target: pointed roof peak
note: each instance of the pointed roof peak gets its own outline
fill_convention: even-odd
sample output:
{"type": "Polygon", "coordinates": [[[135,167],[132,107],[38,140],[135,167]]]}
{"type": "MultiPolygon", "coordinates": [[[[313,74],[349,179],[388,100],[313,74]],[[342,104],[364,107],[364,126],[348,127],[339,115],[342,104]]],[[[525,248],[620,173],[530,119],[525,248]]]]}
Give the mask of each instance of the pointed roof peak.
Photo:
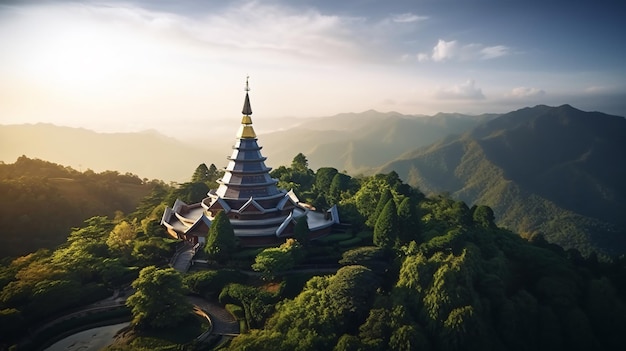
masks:
{"type": "Polygon", "coordinates": [[[249,76],[247,76],[245,89],[246,93],[244,104],[242,112],[244,116],[248,116],[252,115],[251,105],[250,103],[249,96],[248,92],[250,91],[249,84],[249,76]]]}

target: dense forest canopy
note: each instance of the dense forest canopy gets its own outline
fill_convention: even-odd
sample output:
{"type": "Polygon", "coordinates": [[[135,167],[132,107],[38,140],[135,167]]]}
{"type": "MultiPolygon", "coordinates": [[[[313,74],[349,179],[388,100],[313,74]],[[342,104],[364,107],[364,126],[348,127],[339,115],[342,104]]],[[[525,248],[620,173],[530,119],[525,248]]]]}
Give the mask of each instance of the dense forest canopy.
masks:
{"type": "Polygon", "coordinates": [[[160,181],[141,179],[136,175],[128,173],[122,174],[115,171],[105,171],[98,174],[88,169],[82,172],[50,162],[21,156],[13,164],[0,164],[0,224],[1,231],[0,240],[0,257],[23,255],[41,248],[52,249],[64,242],[70,229],[79,225],[86,219],[97,215],[113,217],[133,212],[141,200],[157,188],[165,191],[169,186],[160,181]]]}
{"type": "Polygon", "coordinates": [[[541,105],[510,112],[486,122],[462,134],[443,139],[429,146],[414,150],[378,169],[381,174],[395,170],[408,183],[430,195],[448,191],[454,199],[487,205],[494,209],[498,225],[512,230],[528,238],[539,234],[567,249],[574,248],[587,255],[593,252],[610,256],[626,254],[626,188],[626,162],[626,118],[597,112],[585,112],[566,105],[555,107],[541,105]]]}
{"type": "MultiPolygon", "coordinates": [[[[467,350],[613,350],[622,347],[622,334],[626,327],[626,260],[623,256],[598,260],[596,255],[583,256],[575,249],[565,250],[538,235],[529,240],[497,226],[492,208],[479,204],[467,204],[445,195],[425,197],[419,190],[408,185],[395,173],[353,177],[332,168],[309,169],[305,156],[300,154],[289,167],[278,167],[271,174],[283,184],[294,185],[300,198],[321,210],[337,203],[344,226],[334,234],[308,242],[299,238],[307,234],[301,223],[298,235],[277,248],[242,249],[222,237],[229,227],[214,229],[214,239],[200,255],[215,263],[205,268],[196,268],[182,274],[167,267],[178,241],[169,239],[158,223],[164,207],[176,197],[196,198],[217,176],[206,177],[212,167],[199,166],[190,182],[173,189],[156,185],[134,210],[114,218],[92,217],[68,232],[67,241],[55,250],[42,250],[5,262],[0,269],[0,321],[3,346],[20,342],[21,331],[39,326],[45,318],[110,295],[111,290],[131,285],[138,290],[128,299],[138,336],[144,330],[172,329],[166,317],[171,312],[181,321],[187,308],[180,294],[191,293],[225,305],[240,321],[242,334],[221,347],[234,350],[467,350]],[[156,286],[165,286],[171,304],[164,308],[163,295],[152,296],[156,286]]],[[[110,350],[152,350],[147,341],[142,344],[115,344],[110,350]]]]}

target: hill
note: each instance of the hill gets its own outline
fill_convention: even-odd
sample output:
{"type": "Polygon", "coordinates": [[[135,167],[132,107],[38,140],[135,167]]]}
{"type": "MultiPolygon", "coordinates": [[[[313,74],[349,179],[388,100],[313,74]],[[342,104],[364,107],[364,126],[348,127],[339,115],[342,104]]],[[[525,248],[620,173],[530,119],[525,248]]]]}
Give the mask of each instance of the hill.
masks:
{"type": "MultiPolygon", "coordinates": [[[[626,256],[599,262],[595,256],[583,257],[575,250],[565,250],[538,237],[528,241],[494,224],[492,210],[486,206],[471,207],[445,196],[426,197],[404,183],[393,173],[353,178],[344,174],[347,187],[340,187],[340,211],[352,228],[301,244],[289,238],[282,246],[262,249],[236,248],[218,265],[211,261],[218,243],[197,253],[204,262],[178,272],[167,264],[177,245],[158,226],[157,212],[173,193],[154,191],[136,214],[114,220],[101,217],[91,218],[70,233],[66,244],[53,251],[41,251],[12,260],[0,260],[0,349],[44,349],[52,336],[75,332],[98,322],[106,323],[117,317],[133,318],[130,326],[108,349],[125,350],[191,349],[219,347],[225,350],[514,350],[620,350],[626,323],[626,256]],[[221,305],[237,319],[241,334],[225,342],[220,335],[210,335],[201,342],[196,338],[211,326],[199,324],[182,295],[192,293],[195,303],[221,305]],[[114,311],[102,301],[119,301],[127,296],[126,307],[114,311]],[[64,316],[78,310],[90,313],[75,313],[56,324],[46,319],[51,316],[64,316]],[[103,306],[107,311],[98,313],[93,306],[103,306]],[[250,274],[250,268],[262,275],[250,274]]],[[[328,180],[328,172],[317,172],[312,183],[303,184],[315,199],[328,195],[328,187],[314,187],[328,180]]],[[[28,170],[50,169],[49,164],[21,159],[28,170]]]]}
{"type": "Polygon", "coordinates": [[[394,170],[409,183],[427,193],[449,192],[452,196],[471,204],[484,204],[492,207],[498,218],[498,224],[528,236],[541,233],[548,239],[566,248],[577,248],[587,254],[593,250],[608,254],[626,253],[626,219],[622,215],[626,209],[626,166],[623,162],[626,157],[626,120],[622,117],[608,115],[597,112],[584,112],[567,105],[558,107],[538,106],[511,112],[483,124],[457,137],[444,140],[430,146],[410,152],[380,168],[381,172],[394,170]]]}
{"type": "MultiPolygon", "coordinates": [[[[146,178],[180,182],[189,181],[188,177],[200,163],[214,164],[219,168],[226,166],[226,158],[233,143],[238,125],[237,121],[229,121],[229,128],[223,124],[214,126],[207,124],[205,138],[201,140],[188,138],[182,134],[179,139],[167,137],[154,131],[138,133],[99,133],[85,129],[55,126],[50,124],[0,125],[0,161],[13,162],[21,155],[43,159],[72,167],[79,170],[90,169],[95,171],[116,170],[122,173],[130,172],[146,178]]],[[[447,135],[463,132],[496,115],[471,116],[452,114],[439,114],[431,117],[402,115],[394,112],[386,113],[367,111],[362,113],[351,113],[325,117],[301,119],[273,119],[255,118],[255,127],[269,166],[289,165],[294,156],[299,152],[306,154],[312,168],[330,166],[353,173],[364,171],[385,163],[410,150],[430,144],[447,135]]]]}
{"type": "Polygon", "coordinates": [[[260,141],[264,146],[264,152],[274,164],[289,164],[294,155],[294,149],[306,155],[311,168],[332,167],[352,173],[367,172],[410,150],[431,144],[451,134],[461,133],[497,116],[492,114],[486,114],[475,116],[440,113],[434,116],[406,115],[395,112],[384,113],[372,110],[359,113],[346,113],[328,117],[308,119],[296,126],[285,130],[262,135],[260,141]]]}
{"type": "Polygon", "coordinates": [[[136,176],[112,171],[97,173],[91,171],[81,172],[53,163],[21,156],[14,164],[0,164],[0,226],[2,230],[0,236],[0,257],[24,255],[42,248],[51,249],[65,242],[70,229],[83,223],[85,219],[95,216],[106,216],[113,218],[117,211],[129,213],[135,210],[140,201],[152,191],[156,183],[145,183],[136,176]]]}
{"type": "Polygon", "coordinates": [[[24,125],[0,125],[0,159],[6,163],[13,162],[21,155],[42,159],[72,167],[79,170],[90,169],[97,172],[115,170],[121,173],[133,173],[145,178],[184,182],[197,166],[207,160],[223,160],[229,143],[212,141],[224,147],[208,150],[167,137],[154,131],[148,131],[140,133],[99,133],[85,129],[56,126],[49,124],[26,124],[24,125]]]}

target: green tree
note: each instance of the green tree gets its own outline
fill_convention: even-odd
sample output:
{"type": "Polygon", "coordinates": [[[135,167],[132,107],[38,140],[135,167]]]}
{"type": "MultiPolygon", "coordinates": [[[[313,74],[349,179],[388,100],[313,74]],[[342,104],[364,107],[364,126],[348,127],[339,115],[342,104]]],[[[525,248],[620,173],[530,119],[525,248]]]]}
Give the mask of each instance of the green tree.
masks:
{"type": "MultiPolygon", "coordinates": [[[[151,184],[153,188],[149,195],[145,196],[140,202],[136,209],[130,217],[133,218],[145,218],[152,217],[154,214],[155,208],[165,204],[165,201],[168,196],[168,194],[172,192],[172,187],[160,181],[153,180],[150,184],[151,184]]],[[[157,219],[161,218],[162,213],[161,211],[157,219]]],[[[166,204],[171,206],[171,203],[166,204]]]]}
{"type": "Polygon", "coordinates": [[[373,246],[362,246],[347,251],[343,253],[341,258],[338,263],[342,265],[362,265],[371,269],[373,265],[374,267],[377,263],[384,262],[386,258],[385,250],[379,247],[373,246]]]}
{"type": "Polygon", "coordinates": [[[394,246],[397,240],[398,226],[397,212],[394,200],[390,199],[384,207],[379,216],[374,228],[373,241],[375,245],[384,248],[390,248],[394,246]]]}
{"type": "Polygon", "coordinates": [[[192,176],[191,182],[193,183],[206,182],[210,181],[209,174],[209,169],[204,162],[197,167],[192,176]]]}
{"type": "Polygon", "coordinates": [[[219,211],[213,220],[210,227],[205,248],[205,252],[211,257],[221,262],[227,261],[237,244],[233,228],[225,212],[219,211]]]}
{"type": "Polygon", "coordinates": [[[399,229],[398,234],[398,240],[401,245],[405,244],[413,240],[420,241],[420,227],[419,218],[413,198],[409,197],[405,197],[398,207],[398,225],[399,229]]]}
{"type": "Polygon", "coordinates": [[[236,304],[243,307],[247,320],[253,328],[260,326],[265,318],[274,310],[273,305],[275,302],[274,296],[268,292],[251,286],[233,283],[224,287],[219,296],[219,302],[223,304],[230,303],[236,304]]]}
{"type": "Polygon", "coordinates": [[[493,210],[488,206],[481,205],[475,208],[473,212],[473,221],[480,226],[487,228],[495,228],[495,216],[493,210]]]}
{"type": "Polygon", "coordinates": [[[172,253],[167,243],[161,238],[148,238],[150,239],[137,241],[133,248],[132,255],[135,260],[144,264],[141,265],[151,265],[149,264],[159,265],[166,264],[172,253]]]}
{"type": "Polygon", "coordinates": [[[218,169],[213,163],[211,163],[208,169],[208,180],[211,182],[215,182],[223,175],[223,171],[218,169]]]}
{"type": "Polygon", "coordinates": [[[258,254],[255,259],[255,263],[252,265],[252,269],[263,274],[263,279],[274,279],[277,273],[288,271],[290,269],[296,264],[299,259],[300,251],[301,249],[297,241],[292,239],[287,239],[286,242],[277,248],[269,248],[265,249],[258,254]]]}
{"type": "Polygon", "coordinates": [[[124,220],[117,224],[110,233],[106,241],[107,245],[111,251],[121,254],[124,258],[130,258],[133,248],[135,240],[137,236],[137,232],[135,226],[127,221],[124,220]]]}
{"type": "Polygon", "coordinates": [[[68,242],[72,242],[78,240],[87,240],[99,242],[103,242],[108,236],[108,235],[113,228],[113,223],[107,217],[103,216],[96,216],[85,220],[85,226],[80,228],[73,228],[67,240],[68,242]]]}
{"type": "Polygon", "coordinates": [[[394,350],[402,351],[419,350],[430,350],[430,346],[428,340],[417,325],[403,325],[398,328],[393,330],[389,343],[389,347],[394,350]]]}
{"type": "Polygon", "coordinates": [[[333,203],[338,203],[341,199],[342,194],[350,189],[350,185],[351,177],[342,173],[338,173],[333,176],[331,183],[328,195],[328,202],[332,204],[333,203]]]}
{"type": "Polygon", "coordinates": [[[314,174],[312,170],[308,168],[308,161],[305,156],[301,153],[297,154],[292,161],[290,176],[290,181],[294,183],[299,185],[297,188],[302,192],[309,192],[313,186],[314,178],[314,174]]]}
{"type": "Polygon", "coordinates": [[[391,191],[388,187],[384,187],[381,193],[375,209],[373,213],[372,212],[369,218],[368,217],[367,224],[370,226],[374,226],[377,221],[380,214],[385,206],[387,205],[388,201],[393,199],[393,195],[391,191]]]}
{"type": "Polygon", "coordinates": [[[139,276],[132,284],[136,292],[127,299],[126,304],[131,310],[133,317],[132,324],[139,328],[154,328],[159,329],[173,327],[186,318],[191,311],[191,306],[185,295],[186,293],[181,274],[172,268],[163,269],[159,269],[154,266],[148,266],[140,271],[139,276]]]}
{"type": "Polygon", "coordinates": [[[294,230],[294,236],[296,240],[304,246],[308,246],[309,240],[309,236],[310,232],[308,224],[308,220],[306,215],[298,218],[295,225],[294,230]]]}
{"type": "Polygon", "coordinates": [[[348,334],[343,334],[339,339],[333,350],[334,351],[357,351],[362,349],[361,346],[362,344],[360,339],[356,336],[348,334]]]}
{"type": "Polygon", "coordinates": [[[308,171],[308,161],[305,155],[301,153],[298,153],[294,158],[292,161],[291,167],[293,171],[300,173],[307,173],[308,171]]]}
{"type": "Polygon", "coordinates": [[[315,189],[320,193],[326,194],[329,193],[330,189],[334,176],[338,173],[337,169],[330,167],[323,167],[319,168],[315,174],[315,189]]]}

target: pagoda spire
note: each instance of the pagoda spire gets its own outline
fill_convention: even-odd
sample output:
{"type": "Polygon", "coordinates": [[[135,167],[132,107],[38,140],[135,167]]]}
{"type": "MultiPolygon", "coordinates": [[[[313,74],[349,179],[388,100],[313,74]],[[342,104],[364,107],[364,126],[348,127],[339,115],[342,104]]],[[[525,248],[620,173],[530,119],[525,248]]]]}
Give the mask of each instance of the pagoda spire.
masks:
{"type": "Polygon", "coordinates": [[[256,138],[256,134],[252,126],[252,121],[251,117],[250,117],[252,113],[250,101],[248,92],[250,91],[249,84],[249,75],[246,79],[246,84],[245,89],[246,93],[242,112],[243,116],[242,118],[241,125],[237,134],[237,138],[242,139],[252,138],[256,138]]]}
{"type": "Polygon", "coordinates": [[[249,75],[246,79],[246,85],[245,89],[246,93],[243,110],[242,112],[244,116],[248,116],[252,115],[252,112],[249,97],[248,92],[250,91],[249,84],[249,75]]]}

